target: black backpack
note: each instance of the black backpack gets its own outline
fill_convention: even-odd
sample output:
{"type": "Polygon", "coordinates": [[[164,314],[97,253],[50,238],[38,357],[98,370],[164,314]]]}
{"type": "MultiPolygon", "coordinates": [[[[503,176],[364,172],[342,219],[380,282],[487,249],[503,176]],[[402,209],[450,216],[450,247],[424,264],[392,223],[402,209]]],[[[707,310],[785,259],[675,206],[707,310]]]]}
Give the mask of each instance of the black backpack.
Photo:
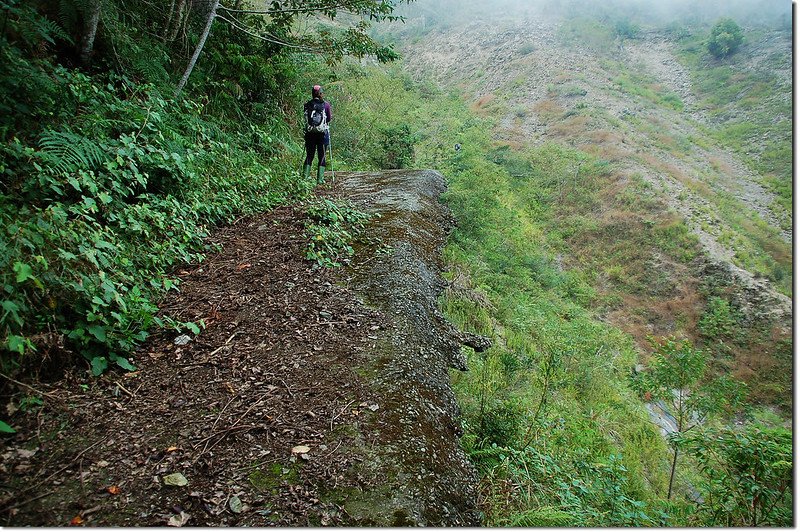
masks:
{"type": "Polygon", "coordinates": [[[306,123],[306,130],[310,132],[325,132],[327,129],[327,118],[325,112],[325,105],[323,101],[315,99],[308,102],[305,107],[306,123]]]}

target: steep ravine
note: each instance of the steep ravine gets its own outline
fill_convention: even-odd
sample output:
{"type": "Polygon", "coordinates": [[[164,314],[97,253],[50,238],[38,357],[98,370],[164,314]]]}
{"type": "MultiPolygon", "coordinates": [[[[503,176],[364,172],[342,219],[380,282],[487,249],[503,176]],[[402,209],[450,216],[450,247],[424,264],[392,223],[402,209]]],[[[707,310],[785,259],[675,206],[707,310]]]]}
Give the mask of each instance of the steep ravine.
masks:
{"type": "MultiPolygon", "coordinates": [[[[775,238],[791,243],[792,229],[771,210],[775,197],[734,153],[704,136],[703,129],[711,120],[693,93],[689,75],[676,58],[673,43],[661,33],[649,32],[632,41],[617,42],[613,50],[598,50],[580,40],[567,41],[562,23],[543,20],[517,20],[500,23],[478,22],[430,34],[403,49],[408,70],[416,77],[430,76],[444,87],[460,87],[477,115],[499,115],[499,125],[494,131],[497,141],[517,145],[536,145],[546,142],[563,143],[593,152],[615,163],[622,173],[641,176],[656,189],[667,206],[681,215],[700,242],[710,267],[733,279],[745,297],[755,296],[745,307],[759,306],[758,313],[767,313],[788,324],[791,320],[791,298],[777,291],[770,281],[734,264],[735,250],[720,237],[728,228],[714,204],[702,194],[729,197],[738,204],[740,213],[754,213],[775,231],[775,238]],[[681,111],[643,100],[621,90],[617,81],[624,72],[649,78],[680,98],[684,106],[681,111]],[[676,147],[676,139],[706,138],[702,145],[689,142],[676,147]]],[[[774,40],[759,44],[769,47],[768,51],[790,56],[790,43],[774,40]]],[[[781,92],[790,93],[784,74],[780,71],[781,92]]]]}

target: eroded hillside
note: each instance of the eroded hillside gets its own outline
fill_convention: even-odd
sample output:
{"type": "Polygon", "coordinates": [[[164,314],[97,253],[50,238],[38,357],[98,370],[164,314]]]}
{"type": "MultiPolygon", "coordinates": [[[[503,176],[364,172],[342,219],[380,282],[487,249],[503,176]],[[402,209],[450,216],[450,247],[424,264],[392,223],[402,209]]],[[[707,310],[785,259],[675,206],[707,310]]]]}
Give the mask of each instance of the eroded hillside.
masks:
{"type": "MultiPolygon", "coordinates": [[[[775,364],[775,341],[789,338],[791,327],[791,216],[768,183],[772,176],[757,173],[749,156],[724,141],[724,128],[766,108],[783,110],[771,119],[788,131],[791,118],[790,41],[780,32],[760,32],[730,65],[724,65],[739,80],[760,74],[769,87],[768,96],[749,104],[741,118],[734,101],[716,105],[686,57],[685,45],[667,31],[643,31],[631,39],[594,35],[574,21],[528,20],[475,22],[431,32],[407,45],[405,52],[408,67],[417,79],[432,77],[440,86],[460,90],[474,114],[494,121],[493,137],[499,150],[524,153],[528,147],[551,143],[569,145],[610,163],[614,176],[592,216],[606,233],[595,239],[573,239],[562,261],[567,268],[601,264],[596,284],[602,292],[622,285],[622,304],[605,308],[605,317],[634,336],[644,348],[647,335],[685,334],[701,339],[698,325],[708,311],[704,301],[716,290],[708,285],[723,285],[726,297],[749,325],[770,331],[749,344],[733,347],[735,363],[719,362],[753,385],[787,361],[775,364]],[[700,244],[701,253],[691,261],[678,260],[654,246],[640,263],[622,258],[623,266],[610,265],[603,260],[630,239],[627,234],[647,225],[666,226],[685,223],[700,244]],[[651,205],[649,216],[636,215],[618,204],[622,194],[629,194],[628,204],[651,205]],[[631,286],[630,279],[640,275],[643,287],[631,286]],[[767,358],[756,354],[762,350],[769,352],[767,358]]],[[[748,147],[754,158],[768,148],[768,134],[748,147]]],[[[755,393],[771,403],[768,393],[755,393]]]]}

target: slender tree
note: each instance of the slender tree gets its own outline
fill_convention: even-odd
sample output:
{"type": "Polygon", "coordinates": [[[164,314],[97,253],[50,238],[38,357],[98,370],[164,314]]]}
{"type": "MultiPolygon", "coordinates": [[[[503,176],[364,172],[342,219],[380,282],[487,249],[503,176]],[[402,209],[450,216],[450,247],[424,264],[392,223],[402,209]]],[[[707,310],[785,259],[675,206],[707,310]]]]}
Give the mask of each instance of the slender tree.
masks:
{"type": "Polygon", "coordinates": [[[644,389],[652,394],[653,398],[661,400],[675,420],[674,438],[669,439],[673,450],[667,498],[672,497],[679,451],[679,439],[688,432],[703,423],[708,416],[726,409],[733,410],[740,404],[743,396],[743,384],[726,377],[720,377],[703,386],[703,380],[706,373],[708,356],[706,351],[695,349],[688,340],[680,340],[670,337],[659,342],[651,338],[650,341],[655,349],[648,369],[643,378],[644,389]]]}
{"type": "Polygon", "coordinates": [[[192,71],[201,53],[209,34],[214,21],[217,15],[217,10],[221,0],[214,0],[211,8],[208,14],[207,20],[203,32],[192,56],[175,91],[175,96],[177,97],[185,86],[192,71]]]}
{"type": "MultiPolygon", "coordinates": [[[[176,88],[175,95],[179,95],[185,86],[196,64],[211,30],[214,21],[218,18],[231,26],[235,30],[278,46],[323,54],[328,62],[332,63],[347,55],[358,57],[373,55],[381,62],[391,61],[399,57],[390,46],[381,46],[368,35],[369,21],[397,20],[401,17],[391,15],[398,2],[394,0],[320,0],[313,2],[305,0],[268,1],[263,9],[245,9],[239,0],[234,1],[229,7],[216,0],[204,0],[203,7],[209,7],[205,26],[198,43],[176,88]],[[361,19],[340,32],[325,30],[304,35],[293,35],[292,30],[297,17],[319,16],[334,20],[342,12],[348,12],[361,19]]],[[[184,1],[178,0],[178,11],[184,1]]],[[[177,27],[173,23],[172,32],[177,27]]]]}

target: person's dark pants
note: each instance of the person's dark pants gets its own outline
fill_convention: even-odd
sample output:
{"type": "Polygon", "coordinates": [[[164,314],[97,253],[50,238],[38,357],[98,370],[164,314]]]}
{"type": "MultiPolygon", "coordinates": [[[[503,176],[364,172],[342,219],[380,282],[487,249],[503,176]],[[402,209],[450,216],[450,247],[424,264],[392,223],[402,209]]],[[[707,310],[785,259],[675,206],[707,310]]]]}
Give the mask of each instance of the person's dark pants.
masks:
{"type": "Polygon", "coordinates": [[[313,132],[306,132],[305,137],[306,157],[305,164],[310,166],[313,162],[314,154],[316,150],[319,166],[326,166],[325,134],[322,132],[313,132]]]}

